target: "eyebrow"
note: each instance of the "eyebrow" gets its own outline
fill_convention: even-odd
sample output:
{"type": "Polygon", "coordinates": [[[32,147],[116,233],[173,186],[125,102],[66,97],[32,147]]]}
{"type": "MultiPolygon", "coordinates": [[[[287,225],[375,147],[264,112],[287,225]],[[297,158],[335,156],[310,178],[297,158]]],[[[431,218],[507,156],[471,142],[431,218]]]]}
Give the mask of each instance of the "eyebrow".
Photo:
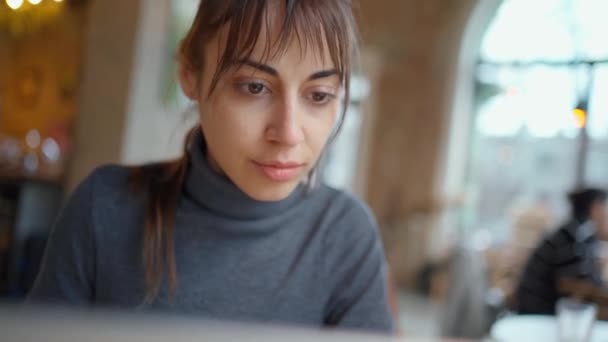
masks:
{"type": "MultiPolygon", "coordinates": [[[[268,74],[275,77],[279,77],[279,72],[274,68],[268,65],[248,59],[243,59],[236,64],[246,65],[268,74]]],[[[334,76],[338,76],[341,74],[335,69],[329,69],[313,73],[312,75],[308,77],[308,81],[310,81],[334,76]]]]}

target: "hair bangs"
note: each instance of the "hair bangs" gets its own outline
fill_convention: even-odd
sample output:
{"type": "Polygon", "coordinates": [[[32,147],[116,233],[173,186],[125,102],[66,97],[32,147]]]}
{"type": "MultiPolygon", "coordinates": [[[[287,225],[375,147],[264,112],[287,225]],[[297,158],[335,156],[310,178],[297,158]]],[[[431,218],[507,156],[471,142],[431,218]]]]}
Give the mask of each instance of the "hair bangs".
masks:
{"type": "Polygon", "coordinates": [[[354,56],[356,52],[357,40],[357,33],[352,31],[355,25],[351,12],[346,10],[350,5],[349,1],[306,0],[308,1],[295,0],[275,1],[249,0],[245,1],[232,1],[230,5],[225,7],[224,15],[216,23],[228,26],[223,53],[219,56],[218,65],[211,84],[210,93],[215,89],[221,78],[227,71],[243,60],[251,57],[263,34],[267,35],[260,62],[264,63],[279,56],[285,52],[294,41],[299,45],[302,57],[310,51],[314,51],[316,57],[324,61],[327,51],[330,59],[340,76],[347,95],[354,56]],[[282,15],[283,19],[278,28],[278,33],[273,26],[273,15],[282,15]],[[275,32],[271,37],[269,32],[275,32]],[[279,5],[284,2],[284,6],[279,5]]]}

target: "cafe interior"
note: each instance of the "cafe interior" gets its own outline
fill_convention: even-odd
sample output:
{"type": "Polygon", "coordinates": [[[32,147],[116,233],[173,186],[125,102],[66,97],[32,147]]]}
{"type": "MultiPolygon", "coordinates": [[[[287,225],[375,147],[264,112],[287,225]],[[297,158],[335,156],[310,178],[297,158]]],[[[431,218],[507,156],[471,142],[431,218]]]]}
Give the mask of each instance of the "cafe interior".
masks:
{"type": "MultiPolygon", "coordinates": [[[[517,313],[517,294],[526,266],[546,237],[552,235],[571,217],[569,194],[583,188],[608,189],[608,20],[608,2],[599,0],[353,0],[362,40],[359,63],[353,70],[349,105],[340,133],[330,146],[321,172],[324,183],[362,198],[376,217],[388,267],[389,302],[396,328],[396,340],[453,341],[555,341],[568,324],[587,331],[589,341],[608,339],[608,295],[603,284],[580,278],[555,280],[561,300],[554,314],[530,315],[517,313]]],[[[14,318],[37,277],[50,232],[66,199],[91,171],[103,164],[137,165],[169,159],[181,155],[184,135],[192,125],[191,104],[178,85],[176,51],[193,20],[199,0],[0,0],[0,305],[0,340],[16,341],[32,327],[27,320],[36,320],[52,340],[137,340],[141,317],[134,318],[130,330],[115,317],[78,315],[62,320],[42,310],[22,319],[14,318]],[[95,326],[116,327],[125,336],[103,335],[95,326]]],[[[206,322],[203,329],[190,317],[165,321],[155,337],[188,341],[208,332],[207,340],[230,341],[319,340],[384,341],[379,337],[362,334],[345,335],[255,326],[234,326],[206,322]]],[[[599,230],[592,254],[608,285],[608,241],[599,230]]]]}

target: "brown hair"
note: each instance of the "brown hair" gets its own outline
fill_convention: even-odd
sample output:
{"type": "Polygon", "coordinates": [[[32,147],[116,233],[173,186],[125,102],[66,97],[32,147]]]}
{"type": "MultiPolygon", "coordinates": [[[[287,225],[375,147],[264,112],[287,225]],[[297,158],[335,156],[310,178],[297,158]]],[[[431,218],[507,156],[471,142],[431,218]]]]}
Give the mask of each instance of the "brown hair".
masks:
{"type": "MultiPolygon", "coordinates": [[[[226,46],[218,61],[209,92],[211,94],[224,74],[240,60],[248,58],[256,45],[263,28],[268,28],[268,12],[273,4],[284,4],[284,19],[277,40],[265,46],[264,58],[272,58],[284,52],[294,38],[304,50],[313,45],[322,57],[326,48],[341,78],[345,91],[343,112],[340,118],[339,127],[346,111],[349,99],[350,76],[357,47],[358,34],[350,0],[201,0],[195,19],[188,33],[181,43],[178,53],[179,62],[196,75],[202,75],[204,62],[204,48],[219,31],[227,26],[226,46]]],[[[174,233],[177,202],[181,193],[189,162],[189,150],[196,126],[187,137],[183,156],[178,160],[134,168],[131,177],[131,183],[138,192],[145,194],[145,210],[142,254],[146,289],[145,302],[152,302],[158,295],[165,276],[171,293],[175,292],[177,285],[177,274],[174,250],[174,233]]]]}

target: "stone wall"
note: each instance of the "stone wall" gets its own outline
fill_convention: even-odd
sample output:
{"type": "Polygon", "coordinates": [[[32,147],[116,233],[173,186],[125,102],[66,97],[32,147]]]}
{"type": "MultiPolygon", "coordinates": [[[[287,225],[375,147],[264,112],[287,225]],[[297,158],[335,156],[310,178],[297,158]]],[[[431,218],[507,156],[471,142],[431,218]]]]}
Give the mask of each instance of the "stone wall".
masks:
{"type": "Polygon", "coordinates": [[[360,0],[360,7],[362,32],[364,40],[364,51],[371,51],[377,56],[372,98],[374,106],[367,114],[374,116],[366,185],[366,199],[377,216],[386,241],[390,261],[398,281],[405,286],[412,285],[415,273],[427,256],[430,235],[434,225],[434,218],[439,215],[444,198],[437,198],[436,191],[439,168],[448,130],[461,45],[467,23],[476,4],[477,0],[398,0],[390,1],[360,0]]]}

